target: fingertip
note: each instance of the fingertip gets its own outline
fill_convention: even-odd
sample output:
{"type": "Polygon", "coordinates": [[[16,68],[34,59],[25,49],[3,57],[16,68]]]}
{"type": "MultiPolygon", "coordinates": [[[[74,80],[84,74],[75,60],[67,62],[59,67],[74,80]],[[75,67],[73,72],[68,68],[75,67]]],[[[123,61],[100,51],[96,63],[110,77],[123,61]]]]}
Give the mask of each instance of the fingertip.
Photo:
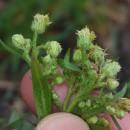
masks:
{"type": "Polygon", "coordinates": [[[48,116],[41,120],[35,129],[36,130],[90,130],[86,122],[84,121],[80,118],[72,114],[66,113],[54,113],[56,114],[52,114],[48,116]]]}
{"type": "Polygon", "coordinates": [[[20,90],[22,98],[31,111],[35,114],[36,114],[36,110],[34,100],[33,91],[31,77],[31,70],[27,71],[23,77],[22,82],[21,80],[21,85],[20,90]]]}

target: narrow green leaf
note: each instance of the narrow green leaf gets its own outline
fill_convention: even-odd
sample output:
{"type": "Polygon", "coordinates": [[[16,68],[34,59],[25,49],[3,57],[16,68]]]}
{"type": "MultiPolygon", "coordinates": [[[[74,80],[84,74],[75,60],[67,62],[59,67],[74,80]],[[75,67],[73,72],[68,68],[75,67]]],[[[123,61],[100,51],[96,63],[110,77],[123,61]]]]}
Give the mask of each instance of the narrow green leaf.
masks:
{"type": "Polygon", "coordinates": [[[23,119],[25,118],[21,118],[17,120],[8,125],[4,130],[13,130],[15,129],[20,130],[34,130],[35,128],[35,126],[25,120],[23,119]]]}
{"type": "Polygon", "coordinates": [[[71,70],[80,72],[81,71],[76,65],[69,62],[65,60],[60,59],[59,58],[58,63],[61,67],[66,68],[71,70]]]}
{"type": "Polygon", "coordinates": [[[42,75],[42,71],[41,71],[39,62],[38,62],[37,58],[33,53],[32,58],[31,68],[32,74],[33,89],[34,95],[35,103],[37,111],[37,112],[39,119],[41,119],[49,114],[50,114],[51,108],[51,91],[49,86],[48,83],[47,77],[42,75]]]}
{"type": "Polygon", "coordinates": [[[30,65],[29,61],[28,60],[21,52],[17,51],[14,51],[16,50],[12,48],[7,46],[7,45],[0,40],[0,43],[4,49],[13,54],[16,56],[17,56],[23,59],[24,60],[30,65]]]}
{"type": "Polygon", "coordinates": [[[116,101],[120,98],[121,98],[125,95],[127,88],[128,85],[126,83],[125,85],[120,92],[116,93],[114,99],[114,101],[116,101]]]}
{"type": "Polygon", "coordinates": [[[69,48],[65,55],[64,60],[68,61],[69,63],[70,57],[70,48],[69,48]]]}
{"type": "Polygon", "coordinates": [[[117,126],[118,130],[122,130],[122,129],[119,124],[115,117],[113,116],[111,116],[112,119],[116,126],[117,126]]]}
{"type": "Polygon", "coordinates": [[[19,118],[21,119],[18,119],[8,125],[4,130],[19,129],[21,129],[21,128],[23,124],[23,118],[19,118]]]}
{"type": "Polygon", "coordinates": [[[9,47],[0,40],[0,44],[2,45],[4,49],[13,54],[17,56],[22,58],[23,59],[24,59],[23,55],[19,52],[18,52],[13,49],[9,47]]]}

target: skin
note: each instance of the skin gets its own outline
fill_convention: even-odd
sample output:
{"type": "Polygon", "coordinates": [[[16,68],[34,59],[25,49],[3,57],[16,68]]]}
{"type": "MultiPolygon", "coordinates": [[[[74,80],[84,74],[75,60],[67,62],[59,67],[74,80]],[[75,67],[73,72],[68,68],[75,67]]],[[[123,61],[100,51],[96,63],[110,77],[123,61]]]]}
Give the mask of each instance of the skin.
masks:
{"type": "MultiPolygon", "coordinates": [[[[90,129],[86,123],[80,118],[72,114],[60,112],[59,111],[54,105],[52,108],[52,113],[54,114],[51,114],[40,121],[35,130],[90,130],[90,129]]],[[[26,104],[31,111],[36,115],[36,110],[34,102],[33,91],[32,86],[31,75],[31,71],[29,70],[24,76],[21,82],[21,95],[26,104]]],[[[63,104],[64,101],[69,87],[66,81],[63,84],[58,86],[56,85],[52,88],[57,94],[60,101],[63,104]]],[[[117,119],[119,123],[122,128],[122,130],[129,130],[130,124],[130,114],[128,113],[126,113],[125,117],[122,119],[121,120],[117,119]]],[[[111,130],[118,130],[114,123],[113,122],[109,114],[104,114],[100,116],[108,120],[112,125],[112,126],[111,130]]],[[[59,67],[58,72],[60,74],[62,74],[62,71],[59,67]]],[[[95,94],[95,92],[92,93],[95,94]]]]}

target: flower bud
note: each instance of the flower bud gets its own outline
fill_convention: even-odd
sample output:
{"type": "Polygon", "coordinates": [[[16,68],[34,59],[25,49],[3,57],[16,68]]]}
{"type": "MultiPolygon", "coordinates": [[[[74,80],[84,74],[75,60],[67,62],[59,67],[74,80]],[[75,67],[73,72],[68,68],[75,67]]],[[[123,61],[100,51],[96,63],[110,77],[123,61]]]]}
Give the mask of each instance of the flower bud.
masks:
{"type": "Polygon", "coordinates": [[[85,104],[87,107],[91,107],[91,100],[87,100],[85,104]]]}
{"type": "Polygon", "coordinates": [[[42,61],[44,65],[50,65],[52,61],[52,60],[49,54],[48,55],[42,58],[42,61]]]}
{"type": "Polygon", "coordinates": [[[89,70],[88,73],[89,77],[94,80],[96,79],[98,75],[96,71],[97,70],[89,70]]]}
{"type": "Polygon", "coordinates": [[[86,102],[82,101],[78,104],[79,108],[81,108],[85,107],[85,103],[86,102]]]}
{"type": "Polygon", "coordinates": [[[115,114],[115,109],[114,108],[110,106],[106,106],[106,109],[108,113],[112,115],[115,114]]]}
{"type": "Polygon", "coordinates": [[[111,94],[113,93],[107,93],[109,94],[105,94],[104,97],[106,100],[111,100],[115,97],[111,94]]]}
{"type": "Polygon", "coordinates": [[[63,83],[64,82],[64,78],[60,76],[57,76],[54,81],[57,85],[59,85],[63,83]]]}
{"type": "Polygon", "coordinates": [[[118,72],[119,72],[121,68],[119,64],[117,62],[109,60],[107,60],[105,64],[106,65],[104,65],[102,70],[105,75],[105,76],[110,77],[116,76],[118,72]]]}
{"type": "Polygon", "coordinates": [[[92,117],[91,116],[88,120],[87,118],[87,123],[90,124],[96,124],[98,120],[99,119],[95,116],[92,117]]]}
{"type": "Polygon", "coordinates": [[[82,59],[82,53],[80,49],[76,49],[73,55],[73,60],[76,62],[80,62],[82,59]]]}
{"type": "Polygon", "coordinates": [[[104,53],[102,48],[97,45],[95,45],[91,47],[90,50],[90,54],[89,54],[91,59],[94,61],[104,61],[104,59],[105,53],[104,53]]]}
{"type": "Polygon", "coordinates": [[[130,111],[130,99],[124,98],[120,98],[122,99],[118,99],[117,103],[118,107],[126,111],[130,111]]]}
{"type": "Polygon", "coordinates": [[[115,115],[120,119],[121,119],[125,116],[126,112],[124,110],[118,109],[117,111],[116,109],[115,115]]]}
{"type": "Polygon", "coordinates": [[[53,91],[52,92],[52,99],[54,100],[58,98],[57,94],[53,91]]]}
{"type": "Polygon", "coordinates": [[[45,30],[47,26],[51,23],[49,19],[48,14],[45,15],[37,14],[34,16],[34,21],[32,22],[32,26],[31,27],[32,31],[37,33],[38,34],[42,34],[45,30]]]}
{"type": "Polygon", "coordinates": [[[109,122],[104,118],[99,118],[97,123],[106,127],[110,126],[109,125],[109,122]]]}
{"type": "Polygon", "coordinates": [[[51,54],[49,55],[55,58],[58,56],[62,49],[60,45],[57,41],[50,41],[52,42],[48,42],[46,43],[44,48],[45,48],[48,54],[51,54]]]}
{"type": "Polygon", "coordinates": [[[119,82],[114,79],[109,78],[107,79],[108,87],[111,89],[115,89],[119,86],[119,82]]]}
{"type": "Polygon", "coordinates": [[[90,32],[89,28],[86,26],[86,27],[81,30],[82,31],[77,31],[78,39],[77,43],[77,47],[80,48],[89,49],[90,45],[91,47],[92,42],[96,37],[94,33],[95,32],[90,32]]]}
{"type": "Polygon", "coordinates": [[[16,34],[12,36],[12,42],[15,47],[19,49],[23,49],[25,44],[25,40],[23,36],[20,34],[16,34]]]}
{"type": "Polygon", "coordinates": [[[31,48],[31,40],[29,39],[25,39],[25,50],[28,54],[31,48]]]}

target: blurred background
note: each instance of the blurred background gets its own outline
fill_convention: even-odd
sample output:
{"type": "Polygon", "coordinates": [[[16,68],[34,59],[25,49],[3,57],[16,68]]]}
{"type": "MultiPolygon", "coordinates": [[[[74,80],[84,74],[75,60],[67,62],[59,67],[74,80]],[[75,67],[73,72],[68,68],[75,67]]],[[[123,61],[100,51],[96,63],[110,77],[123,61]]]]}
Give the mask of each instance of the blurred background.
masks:
{"type": "MultiPolygon", "coordinates": [[[[75,48],[76,38],[76,30],[79,30],[87,25],[92,30],[96,33],[97,39],[95,42],[104,48],[107,48],[107,53],[110,53],[109,57],[114,59],[118,59],[122,67],[122,69],[118,77],[121,84],[119,90],[125,82],[129,83],[130,79],[130,0],[68,0],[0,0],[0,37],[7,45],[12,46],[11,42],[11,38],[13,34],[20,33],[24,36],[28,38],[32,38],[32,33],[30,27],[33,16],[37,13],[45,14],[49,13],[50,18],[53,23],[47,30],[38,40],[39,43],[49,40],[56,40],[62,44],[63,50],[62,55],[63,57],[68,48],[71,48],[71,52],[75,48]]],[[[24,74],[28,69],[28,67],[24,61],[6,51],[0,46],[0,125],[0,130],[5,125],[9,118],[14,108],[23,113],[29,113],[25,105],[21,99],[19,91],[20,86],[20,82],[24,74]]],[[[130,98],[130,89],[129,87],[126,96],[130,98]]],[[[28,115],[32,118],[31,114],[28,115]]]]}

